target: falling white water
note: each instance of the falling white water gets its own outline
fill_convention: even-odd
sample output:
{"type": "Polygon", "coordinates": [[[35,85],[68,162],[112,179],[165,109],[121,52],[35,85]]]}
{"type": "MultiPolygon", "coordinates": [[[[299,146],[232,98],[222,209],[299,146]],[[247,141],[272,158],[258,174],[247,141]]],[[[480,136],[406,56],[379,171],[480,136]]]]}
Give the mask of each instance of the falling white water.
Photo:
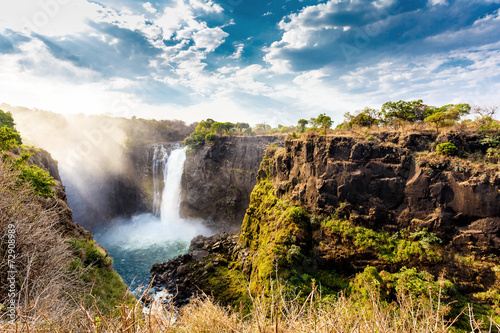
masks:
{"type": "Polygon", "coordinates": [[[165,168],[168,158],[168,154],[166,148],[162,145],[160,146],[155,146],[154,151],[152,164],[153,192],[153,214],[156,216],[160,216],[161,202],[161,184],[163,183],[163,179],[165,179],[165,168]]]}
{"type": "Polygon", "coordinates": [[[184,168],[184,164],[186,157],[186,153],[185,148],[172,151],[164,170],[164,181],[165,183],[162,195],[161,206],[161,220],[163,224],[168,224],[180,222],[179,210],[181,201],[181,181],[184,168]]]}
{"type": "Polygon", "coordinates": [[[184,163],[186,159],[186,152],[183,148],[175,149],[168,154],[165,146],[157,146],[154,150],[152,163],[153,181],[153,213],[140,214],[129,218],[118,218],[110,222],[107,226],[95,233],[95,238],[108,252],[114,260],[114,267],[126,282],[133,288],[142,283],[148,285],[149,271],[153,264],[157,262],[162,262],[187,252],[190,240],[197,235],[203,235],[207,236],[214,233],[197,220],[187,219],[180,217],[181,189],[181,181],[184,170],[184,163]]]}

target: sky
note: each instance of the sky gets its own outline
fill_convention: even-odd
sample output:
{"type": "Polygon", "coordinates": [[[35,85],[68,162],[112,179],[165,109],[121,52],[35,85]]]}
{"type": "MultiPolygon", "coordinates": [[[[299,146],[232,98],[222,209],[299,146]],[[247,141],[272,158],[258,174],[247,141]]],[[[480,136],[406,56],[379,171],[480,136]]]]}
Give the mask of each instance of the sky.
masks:
{"type": "Polygon", "coordinates": [[[352,112],[367,106],[377,108],[387,101],[423,99],[426,104],[435,106],[464,102],[476,105],[500,105],[500,0],[377,0],[290,0],[286,1],[236,0],[175,0],[153,1],[109,0],[21,0],[0,2],[0,103],[48,110],[64,114],[109,114],[113,116],[184,120],[188,123],[208,118],[224,121],[293,125],[299,119],[327,113],[338,125],[347,111],[352,112]]]}

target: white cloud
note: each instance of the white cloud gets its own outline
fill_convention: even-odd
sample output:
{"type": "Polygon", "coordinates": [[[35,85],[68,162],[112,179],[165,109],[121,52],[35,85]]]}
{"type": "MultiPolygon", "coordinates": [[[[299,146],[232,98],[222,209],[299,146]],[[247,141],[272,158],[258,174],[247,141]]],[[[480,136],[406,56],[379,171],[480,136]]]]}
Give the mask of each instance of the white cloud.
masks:
{"type": "Polygon", "coordinates": [[[445,5],[445,6],[449,5],[447,0],[429,0],[428,3],[428,5],[432,7],[434,6],[445,5]]]}
{"type": "Polygon", "coordinates": [[[211,0],[205,1],[207,0],[189,0],[190,7],[191,7],[197,10],[201,10],[207,13],[219,13],[223,12],[223,8],[219,5],[215,3],[211,0]]]}
{"type": "Polygon", "coordinates": [[[157,12],[155,8],[154,8],[150,2],[145,2],[147,3],[143,3],[143,8],[146,9],[147,12],[154,14],[157,12]]]}
{"type": "Polygon", "coordinates": [[[0,27],[27,34],[33,32],[48,36],[61,36],[79,33],[89,30],[88,21],[98,17],[99,11],[103,9],[100,5],[84,0],[25,0],[21,1],[0,1],[0,27]]]}
{"type": "Polygon", "coordinates": [[[229,34],[223,31],[220,27],[212,28],[205,27],[192,34],[192,38],[195,44],[198,49],[204,49],[208,52],[212,52],[214,50],[224,42],[224,40],[229,34]]]}
{"type": "Polygon", "coordinates": [[[241,43],[236,45],[236,49],[234,53],[228,58],[232,59],[240,59],[243,53],[244,48],[244,44],[241,43]]]}

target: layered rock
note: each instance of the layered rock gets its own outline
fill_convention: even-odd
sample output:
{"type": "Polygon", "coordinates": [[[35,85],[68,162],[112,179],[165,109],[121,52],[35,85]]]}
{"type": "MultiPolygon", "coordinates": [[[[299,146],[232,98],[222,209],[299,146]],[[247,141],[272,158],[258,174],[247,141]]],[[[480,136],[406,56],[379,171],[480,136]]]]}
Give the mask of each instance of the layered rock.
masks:
{"type": "Polygon", "coordinates": [[[464,297],[475,302],[479,294],[488,302],[500,283],[495,274],[500,246],[500,176],[497,167],[478,162],[474,164],[460,158],[448,158],[429,152],[437,142],[455,142],[462,156],[469,154],[484,154],[486,147],[481,144],[477,135],[448,134],[437,137],[431,133],[379,133],[367,138],[311,135],[295,140],[286,140],[284,149],[270,148],[264,154],[238,242],[229,242],[226,248],[213,249],[211,243],[193,241],[192,253],[154,267],[153,274],[158,277],[157,286],[166,286],[172,293],[180,282],[183,286],[183,301],[197,289],[213,295],[221,302],[233,304],[248,291],[237,287],[242,281],[249,281],[250,289],[257,293],[269,287],[269,278],[280,277],[305,290],[314,280],[329,292],[342,289],[368,266],[384,271],[387,287],[409,268],[453,281],[454,289],[448,293],[450,299],[464,297]],[[222,290],[232,290],[236,295],[229,296],[222,290]]]}
{"type": "MultiPolygon", "coordinates": [[[[271,174],[278,198],[286,193],[293,200],[298,200],[312,211],[331,214],[341,207],[349,215],[351,220],[371,227],[400,229],[404,227],[425,227],[448,240],[464,228],[481,219],[500,216],[500,172],[491,170],[486,173],[462,167],[455,161],[444,159],[438,161],[426,160],[426,156],[415,154],[429,149],[436,138],[429,134],[419,135],[415,134],[392,136],[385,132],[369,141],[356,139],[349,137],[336,137],[312,136],[305,140],[290,140],[286,142],[286,150],[277,154],[271,168],[271,174]]],[[[479,141],[476,135],[467,136],[451,134],[438,138],[438,142],[455,142],[462,152],[484,152],[485,148],[479,141]]]]}
{"type": "Polygon", "coordinates": [[[277,136],[257,136],[253,137],[218,137],[213,144],[207,144],[199,150],[188,152],[182,182],[183,194],[182,192],[181,214],[186,217],[200,218],[206,221],[207,225],[217,230],[232,231],[239,230],[250,199],[250,194],[256,182],[256,177],[264,151],[270,145],[283,145],[283,137],[277,136]]]}

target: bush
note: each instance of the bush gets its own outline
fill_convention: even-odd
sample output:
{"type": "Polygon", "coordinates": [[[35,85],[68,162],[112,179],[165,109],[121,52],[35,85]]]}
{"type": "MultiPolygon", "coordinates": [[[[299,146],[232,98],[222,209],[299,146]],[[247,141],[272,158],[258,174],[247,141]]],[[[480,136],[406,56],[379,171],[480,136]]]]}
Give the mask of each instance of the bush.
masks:
{"type": "Polygon", "coordinates": [[[8,151],[18,146],[19,144],[17,140],[19,136],[19,134],[15,131],[10,128],[6,125],[5,125],[0,128],[0,150],[8,151]]]}
{"type": "Polygon", "coordinates": [[[13,165],[12,163],[13,168],[20,171],[18,182],[18,184],[30,184],[33,189],[33,193],[46,198],[53,197],[55,192],[52,188],[56,184],[53,178],[50,174],[45,171],[41,168],[35,165],[28,165],[28,159],[34,154],[30,153],[24,152],[20,154],[20,158],[12,159],[13,165]]]}
{"type": "Polygon", "coordinates": [[[457,148],[453,143],[447,142],[445,143],[441,143],[436,146],[436,151],[441,154],[448,156],[451,156],[456,154],[457,148]]]}
{"type": "Polygon", "coordinates": [[[216,138],[216,135],[213,133],[208,133],[207,135],[206,133],[205,140],[210,142],[214,142],[216,138]]]}

